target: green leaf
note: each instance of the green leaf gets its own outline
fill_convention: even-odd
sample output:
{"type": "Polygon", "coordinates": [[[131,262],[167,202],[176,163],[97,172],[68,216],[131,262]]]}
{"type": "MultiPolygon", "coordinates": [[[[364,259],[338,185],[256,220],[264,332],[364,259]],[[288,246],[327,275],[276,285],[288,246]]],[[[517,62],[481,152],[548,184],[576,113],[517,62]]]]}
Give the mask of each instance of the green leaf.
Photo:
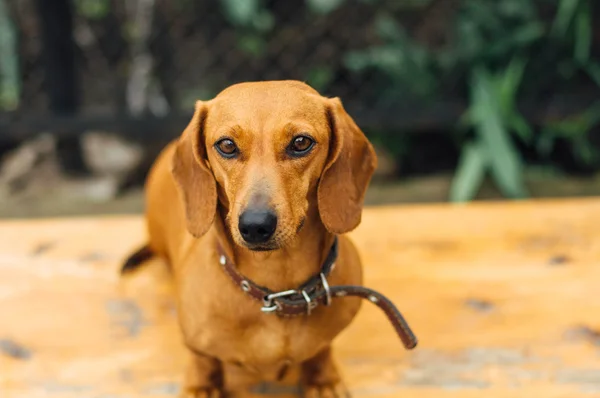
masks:
{"type": "Polygon", "coordinates": [[[531,143],[533,136],[533,131],[523,116],[514,112],[513,114],[509,116],[509,126],[519,137],[524,143],[531,143]]]}
{"type": "Polygon", "coordinates": [[[532,44],[544,36],[545,30],[543,24],[537,22],[529,23],[510,32],[504,37],[498,39],[488,44],[488,48],[483,49],[487,54],[495,56],[500,56],[504,55],[508,56],[514,53],[516,49],[524,48],[532,44]]]}
{"type": "Polygon", "coordinates": [[[512,142],[508,131],[503,123],[503,117],[501,107],[497,100],[497,94],[494,89],[490,75],[484,69],[474,68],[471,86],[472,92],[471,96],[473,116],[476,122],[476,131],[485,146],[490,158],[489,160],[493,177],[504,195],[513,198],[523,198],[527,195],[523,180],[521,159],[519,154],[512,142]]]}
{"type": "Polygon", "coordinates": [[[551,31],[552,34],[559,37],[564,37],[567,33],[569,27],[573,20],[581,0],[560,0],[557,12],[551,31]]]}
{"type": "Polygon", "coordinates": [[[107,15],[110,10],[111,5],[109,0],[79,0],[75,2],[76,9],[79,13],[85,17],[91,19],[102,19],[107,15]]]}
{"type": "Polygon", "coordinates": [[[453,202],[463,202],[471,200],[475,197],[483,181],[487,167],[486,152],[485,147],[479,143],[467,143],[463,148],[458,167],[453,179],[450,191],[450,200],[453,202]]]}
{"type": "Polygon", "coordinates": [[[589,165],[597,162],[600,155],[593,145],[589,142],[589,131],[600,122],[600,101],[593,104],[583,112],[559,121],[548,124],[543,130],[543,134],[538,143],[538,151],[543,154],[550,152],[543,145],[547,144],[541,140],[545,137],[550,137],[553,139],[556,137],[562,137],[570,141],[572,147],[572,151],[578,161],[584,164],[589,165]]]}
{"type": "Polygon", "coordinates": [[[586,64],[589,60],[592,43],[592,29],[591,10],[586,1],[583,6],[578,10],[575,20],[575,33],[574,54],[574,58],[581,64],[586,64]]]}
{"type": "Polygon", "coordinates": [[[534,3],[530,1],[518,0],[503,0],[499,1],[496,1],[498,10],[500,14],[506,17],[522,19],[532,19],[536,17],[536,9],[534,3]]]}
{"type": "Polygon", "coordinates": [[[597,152],[591,144],[586,136],[581,136],[574,140],[573,145],[573,151],[575,156],[581,163],[585,165],[589,165],[593,164],[596,160],[598,156],[597,152]]]}
{"type": "Polygon", "coordinates": [[[545,131],[551,132],[553,135],[563,137],[570,140],[575,140],[586,136],[591,129],[600,122],[600,102],[596,102],[587,109],[580,113],[550,124],[546,126],[545,131]]]}
{"type": "Polygon", "coordinates": [[[513,58],[500,78],[498,92],[499,90],[500,104],[505,114],[511,113],[516,107],[516,96],[521,83],[527,61],[523,58],[519,57],[513,57],[513,58]]]}
{"type": "Polygon", "coordinates": [[[4,0],[0,0],[0,110],[14,110],[18,107],[21,94],[21,84],[22,84],[19,65],[18,36],[18,31],[12,20],[7,6],[4,0]]]}
{"type": "Polygon", "coordinates": [[[260,6],[259,0],[221,0],[224,7],[225,13],[226,15],[233,24],[245,26],[250,24],[258,13],[260,6]]]}
{"type": "Polygon", "coordinates": [[[317,13],[322,14],[327,14],[333,11],[339,7],[343,4],[345,0],[307,0],[307,3],[311,10],[317,13]]]}
{"type": "Polygon", "coordinates": [[[527,62],[525,58],[517,56],[512,58],[509,64],[504,72],[502,76],[502,80],[501,91],[503,94],[515,96],[519,87],[521,83],[527,62]]]}

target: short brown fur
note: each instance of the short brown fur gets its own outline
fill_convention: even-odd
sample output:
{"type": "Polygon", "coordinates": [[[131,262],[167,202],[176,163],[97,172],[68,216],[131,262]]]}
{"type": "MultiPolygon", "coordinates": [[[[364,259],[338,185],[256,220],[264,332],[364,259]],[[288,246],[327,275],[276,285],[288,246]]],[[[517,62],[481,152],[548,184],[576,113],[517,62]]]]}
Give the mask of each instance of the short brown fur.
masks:
{"type": "MultiPolygon", "coordinates": [[[[300,365],[306,397],[347,396],[332,357],[331,342],[354,318],[360,307],[359,298],[340,299],[328,307],[319,307],[309,316],[286,318],[260,312],[261,304],[248,296],[225,275],[218,263],[217,241],[225,248],[226,253],[247,278],[274,291],[296,288],[318,272],[336,235],[351,231],[360,223],[364,194],[377,163],[373,148],[337,98],[325,98],[303,83],[292,80],[235,84],[210,101],[197,101],[193,118],[179,139],[167,146],[152,167],[146,186],[146,218],[149,236],[148,249],[166,259],[172,270],[176,284],[179,320],[185,343],[190,352],[190,363],[186,373],[182,395],[195,397],[224,396],[244,396],[249,386],[260,381],[275,381],[291,365],[300,365]],[[272,241],[275,250],[256,252],[248,248],[238,230],[237,221],[242,211],[257,200],[266,203],[277,212],[278,222],[272,241]],[[308,156],[290,159],[284,151],[289,142],[300,133],[309,135],[317,142],[308,156]],[[237,159],[224,159],[213,147],[223,137],[233,138],[241,152],[237,159]]],[[[339,258],[328,282],[333,285],[362,283],[362,273],[360,259],[351,241],[340,235],[339,258]]]]}

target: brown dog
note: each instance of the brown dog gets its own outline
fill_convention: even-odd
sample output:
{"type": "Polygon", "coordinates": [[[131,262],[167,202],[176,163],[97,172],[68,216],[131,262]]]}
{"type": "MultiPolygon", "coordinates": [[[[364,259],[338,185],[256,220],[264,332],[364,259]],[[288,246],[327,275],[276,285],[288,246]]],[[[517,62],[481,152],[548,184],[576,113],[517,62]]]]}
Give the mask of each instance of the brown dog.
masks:
{"type": "Polygon", "coordinates": [[[243,396],[253,383],[280,379],[290,365],[299,365],[305,395],[311,397],[348,396],[332,358],[331,345],[333,339],[352,321],[360,307],[360,298],[349,297],[316,307],[308,314],[287,317],[263,312],[265,305],[247,295],[248,285],[234,283],[221,265],[230,262],[240,274],[257,285],[278,292],[295,289],[319,273],[335,241],[340,249],[335,266],[327,277],[329,285],[361,285],[362,277],[360,259],[351,241],[344,236],[335,237],[356,228],[360,224],[364,195],[377,163],[373,148],[337,98],[324,98],[307,85],[293,80],[236,84],[225,90],[211,101],[197,101],[194,117],[180,138],[165,149],[151,169],[146,186],[148,245],[130,257],[123,270],[131,269],[154,254],[166,259],[173,272],[177,290],[178,315],[185,343],[193,357],[186,373],[182,395],[191,397],[243,396]]]}

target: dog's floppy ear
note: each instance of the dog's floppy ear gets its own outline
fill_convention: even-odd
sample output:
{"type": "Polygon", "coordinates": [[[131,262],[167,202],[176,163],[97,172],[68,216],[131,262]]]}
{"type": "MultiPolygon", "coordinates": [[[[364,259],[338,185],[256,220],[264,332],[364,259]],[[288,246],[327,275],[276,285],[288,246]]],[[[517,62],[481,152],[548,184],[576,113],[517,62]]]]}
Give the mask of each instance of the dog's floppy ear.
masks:
{"type": "Polygon", "coordinates": [[[318,207],[321,219],[328,231],[338,234],[349,232],[360,224],[364,197],[367,188],[374,171],[377,166],[377,158],[373,147],[351,117],[347,114],[339,98],[327,99],[326,109],[331,129],[331,140],[328,158],[321,177],[318,188],[318,207]]]}
{"type": "Polygon", "coordinates": [[[217,201],[216,182],[213,174],[207,165],[207,159],[204,138],[204,129],[207,112],[207,104],[201,101],[197,101],[192,119],[176,144],[176,148],[172,160],[172,172],[181,197],[184,203],[187,229],[194,237],[199,237],[205,234],[213,223],[216,212],[217,201]]]}

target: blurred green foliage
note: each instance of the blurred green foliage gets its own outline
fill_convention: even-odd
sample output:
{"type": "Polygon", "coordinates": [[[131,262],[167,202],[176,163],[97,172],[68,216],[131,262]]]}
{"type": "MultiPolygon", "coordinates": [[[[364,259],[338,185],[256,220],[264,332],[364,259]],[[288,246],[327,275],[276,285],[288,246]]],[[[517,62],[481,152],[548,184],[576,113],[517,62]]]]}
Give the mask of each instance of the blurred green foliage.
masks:
{"type": "Polygon", "coordinates": [[[17,36],[15,27],[9,15],[7,5],[4,0],[0,0],[0,96],[0,110],[12,110],[16,109],[19,103],[20,93],[19,62],[17,50],[17,36]]]}
{"type": "Polygon", "coordinates": [[[520,155],[512,140],[512,134],[517,134],[522,140],[530,140],[532,135],[531,130],[515,107],[517,90],[520,85],[525,63],[517,57],[504,71],[493,75],[480,66],[474,68],[470,84],[471,90],[471,105],[463,121],[474,129],[476,137],[465,141],[459,167],[450,194],[450,199],[454,201],[463,201],[471,199],[475,195],[487,170],[491,173],[496,184],[505,195],[512,198],[522,198],[526,196],[526,190],[523,181],[523,167],[520,155]]]}
{"type": "Polygon", "coordinates": [[[76,11],[81,15],[92,20],[104,18],[110,11],[111,3],[110,5],[110,0],[74,0],[73,4],[74,4],[76,11]]]}
{"type": "MultiPolygon", "coordinates": [[[[596,103],[589,109],[569,119],[542,125],[540,134],[534,136],[533,130],[517,110],[518,91],[530,88],[523,78],[525,71],[524,53],[533,61],[537,57],[545,63],[546,73],[564,79],[571,79],[579,72],[586,72],[596,84],[600,84],[598,72],[599,64],[591,58],[592,34],[591,0],[562,0],[558,2],[555,16],[550,27],[545,27],[534,11],[535,1],[497,1],[496,7],[510,12],[504,14],[498,13],[497,17],[522,16],[512,35],[489,44],[487,56],[481,58],[475,56],[468,71],[470,75],[470,107],[464,119],[475,130],[475,137],[465,140],[459,166],[449,195],[452,201],[464,201],[472,199],[476,194],[485,173],[489,171],[501,192],[508,197],[521,198],[527,195],[523,180],[523,163],[514,143],[518,138],[530,146],[535,139],[535,148],[542,157],[549,155],[557,137],[571,141],[575,157],[581,163],[590,164],[598,161],[600,157],[589,140],[589,133],[600,121],[600,104],[596,103]]],[[[488,26],[498,26],[498,20],[488,20],[488,26]]],[[[476,7],[481,7],[482,1],[476,7]]]]}
{"type": "MultiPolygon", "coordinates": [[[[368,45],[351,47],[341,57],[343,73],[374,76],[377,97],[375,106],[394,104],[398,99],[422,106],[439,100],[462,101],[468,104],[466,111],[453,130],[455,141],[462,150],[449,196],[452,201],[467,201],[475,197],[483,180],[489,176],[507,198],[522,198],[528,195],[523,176],[526,165],[519,148],[529,148],[550,165],[550,156],[559,140],[569,142],[575,161],[600,168],[600,155],[590,141],[590,132],[600,124],[600,101],[565,120],[541,121],[541,125],[531,125],[519,111],[521,102],[536,103],[560,89],[567,92],[573,87],[600,85],[600,63],[593,57],[594,33],[593,0],[304,0],[306,19],[316,23],[352,4],[371,8],[376,14],[370,21],[368,45]],[[403,19],[406,14],[426,16],[420,21],[442,38],[433,42],[403,19]]],[[[235,30],[236,47],[250,58],[269,57],[269,39],[287,20],[279,20],[265,0],[218,0],[225,19],[235,30]]],[[[0,0],[0,108],[14,108],[18,99],[19,77],[14,73],[18,60],[11,41],[13,29],[2,8],[4,0],[0,0]]],[[[326,94],[338,76],[339,70],[321,60],[303,69],[304,80],[326,94]]],[[[403,135],[370,132],[377,143],[399,158],[410,150],[410,142],[403,135]]],[[[102,19],[110,10],[110,0],[73,0],[77,12],[88,19],[102,19]]],[[[173,0],[180,12],[193,9],[194,0],[173,0]]],[[[209,96],[210,88],[201,88],[203,96],[209,96]]]]}
{"type": "MultiPolygon", "coordinates": [[[[589,133],[600,121],[600,103],[567,120],[546,123],[540,126],[530,126],[518,109],[519,102],[526,100],[534,102],[545,96],[559,82],[566,82],[583,74],[600,86],[600,64],[592,58],[593,31],[592,0],[371,0],[361,0],[378,10],[371,27],[378,39],[376,44],[346,53],[342,62],[351,73],[376,73],[385,82],[379,88],[380,103],[391,103],[400,96],[422,104],[441,98],[455,99],[461,96],[470,104],[455,130],[461,155],[449,196],[452,201],[466,201],[475,197],[480,186],[488,174],[507,198],[522,198],[528,195],[523,176],[525,166],[518,148],[518,143],[533,148],[542,159],[546,160],[558,138],[571,142],[575,159],[584,164],[600,163],[600,157],[589,141],[589,133]],[[442,19],[444,41],[441,45],[431,46],[418,40],[403,25],[398,15],[408,10],[427,13],[440,4],[443,8],[442,19]]],[[[240,9],[241,2],[234,0],[221,0],[231,20],[250,29],[245,31],[246,39],[239,42],[251,52],[259,53],[260,43],[274,24],[260,0],[249,1],[240,9]],[[250,26],[260,19],[269,20],[269,24],[250,26]]],[[[336,76],[326,64],[311,68],[305,79],[319,90],[325,91],[336,76]]],[[[353,0],[306,0],[306,8],[318,18],[333,12],[353,0]]],[[[393,155],[402,156],[409,148],[395,136],[377,133],[373,135],[379,144],[390,149],[393,155]]]]}

